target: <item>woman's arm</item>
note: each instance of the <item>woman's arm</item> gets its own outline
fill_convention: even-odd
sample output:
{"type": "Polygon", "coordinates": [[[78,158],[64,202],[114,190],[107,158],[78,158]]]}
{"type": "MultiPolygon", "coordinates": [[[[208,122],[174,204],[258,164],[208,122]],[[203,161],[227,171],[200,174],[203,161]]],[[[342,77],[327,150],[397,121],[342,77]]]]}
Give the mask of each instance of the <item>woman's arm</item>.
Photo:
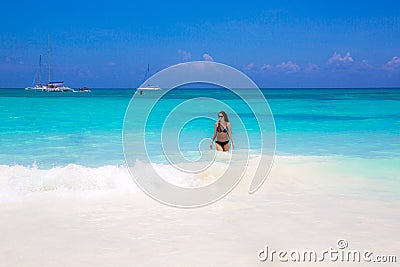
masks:
{"type": "Polygon", "coordinates": [[[213,143],[216,137],[217,133],[217,125],[215,122],[214,127],[214,132],[211,143],[210,144],[210,149],[212,149],[213,143]]]}
{"type": "Polygon", "coordinates": [[[228,134],[232,144],[232,148],[234,149],[235,147],[234,140],[232,134],[231,125],[229,121],[227,124],[228,132],[228,134]]]}

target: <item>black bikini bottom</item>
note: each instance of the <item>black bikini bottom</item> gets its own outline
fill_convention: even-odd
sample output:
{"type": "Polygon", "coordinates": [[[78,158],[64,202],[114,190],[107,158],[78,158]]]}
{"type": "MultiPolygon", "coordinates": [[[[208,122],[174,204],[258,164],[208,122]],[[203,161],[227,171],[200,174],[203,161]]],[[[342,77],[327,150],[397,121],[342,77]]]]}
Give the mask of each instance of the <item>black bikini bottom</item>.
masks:
{"type": "Polygon", "coordinates": [[[225,145],[229,143],[229,139],[228,141],[214,141],[221,146],[223,149],[225,145]]]}

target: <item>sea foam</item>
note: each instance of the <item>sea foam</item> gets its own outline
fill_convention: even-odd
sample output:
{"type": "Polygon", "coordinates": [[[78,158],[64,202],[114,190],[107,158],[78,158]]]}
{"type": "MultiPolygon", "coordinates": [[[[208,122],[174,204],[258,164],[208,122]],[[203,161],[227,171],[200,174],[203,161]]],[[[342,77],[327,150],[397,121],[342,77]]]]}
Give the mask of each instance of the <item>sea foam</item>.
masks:
{"type": "Polygon", "coordinates": [[[123,166],[116,166],[110,165],[93,168],[72,164],[62,167],[54,167],[50,169],[39,169],[35,164],[29,167],[18,165],[11,166],[5,165],[0,165],[0,202],[5,202],[19,200],[37,195],[53,195],[61,193],[65,194],[86,195],[97,192],[115,192],[123,194],[133,193],[138,190],[131,178],[127,168],[123,166]]]}
{"type": "MultiPolygon", "coordinates": [[[[268,187],[268,179],[277,179],[278,183],[287,183],[299,186],[307,184],[308,191],[324,191],[330,189],[337,189],[342,193],[351,192],[358,195],[363,195],[367,193],[372,196],[383,196],[398,199],[398,191],[400,180],[398,173],[399,159],[369,159],[311,156],[276,156],[271,171],[264,187],[268,187]],[[373,169],[366,169],[365,166],[373,166],[373,169]],[[309,186],[312,182],[313,186],[309,186]]],[[[128,167],[124,165],[107,165],[94,168],[75,164],[71,164],[45,169],[41,169],[34,163],[32,166],[12,165],[0,165],[0,202],[7,202],[22,201],[39,196],[45,196],[54,197],[63,196],[82,197],[115,196],[135,194],[140,191],[129,171],[128,167]]],[[[257,168],[264,167],[259,165],[260,157],[252,156],[248,159],[243,158],[234,162],[230,162],[228,155],[222,155],[208,168],[203,171],[191,173],[179,171],[176,166],[169,164],[137,162],[131,167],[138,176],[149,177],[148,169],[153,169],[165,180],[174,185],[182,187],[198,187],[212,183],[222,176],[227,169],[233,168],[234,173],[243,174],[239,190],[247,194],[248,188],[257,168]]],[[[204,166],[203,162],[189,162],[179,166],[187,169],[204,166]]]]}
{"type": "MultiPolygon", "coordinates": [[[[74,164],[69,164],[65,166],[58,166],[47,169],[41,168],[35,163],[30,166],[16,165],[0,165],[0,202],[9,202],[26,200],[38,196],[59,196],[90,197],[110,194],[115,195],[122,195],[133,194],[140,191],[129,171],[129,168],[125,165],[106,165],[98,167],[90,167],[74,164]]],[[[234,164],[229,161],[230,156],[221,153],[214,162],[205,169],[199,172],[190,172],[189,169],[199,169],[204,167],[204,162],[188,162],[182,165],[167,164],[163,163],[151,163],[137,160],[132,168],[136,174],[146,178],[150,175],[148,171],[152,169],[164,180],[176,186],[191,188],[207,185],[215,181],[224,174],[227,168],[232,168],[243,169],[243,163],[238,163],[234,164]],[[183,169],[178,169],[178,165],[183,169]]]]}

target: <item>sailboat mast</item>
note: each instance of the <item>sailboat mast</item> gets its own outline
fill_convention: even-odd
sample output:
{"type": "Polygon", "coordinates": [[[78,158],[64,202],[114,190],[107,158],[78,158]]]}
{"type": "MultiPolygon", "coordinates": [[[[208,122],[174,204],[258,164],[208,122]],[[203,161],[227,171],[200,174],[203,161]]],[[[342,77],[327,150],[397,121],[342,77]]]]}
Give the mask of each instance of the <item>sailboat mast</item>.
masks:
{"type": "Polygon", "coordinates": [[[51,79],[51,73],[50,58],[50,35],[48,35],[48,51],[47,49],[48,57],[48,82],[50,85],[51,79]]]}
{"type": "Polygon", "coordinates": [[[41,85],[41,80],[40,82],[41,74],[41,69],[42,65],[41,60],[42,62],[42,57],[40,54],[39,65],[38,80],[38,84],[41,85]]]}

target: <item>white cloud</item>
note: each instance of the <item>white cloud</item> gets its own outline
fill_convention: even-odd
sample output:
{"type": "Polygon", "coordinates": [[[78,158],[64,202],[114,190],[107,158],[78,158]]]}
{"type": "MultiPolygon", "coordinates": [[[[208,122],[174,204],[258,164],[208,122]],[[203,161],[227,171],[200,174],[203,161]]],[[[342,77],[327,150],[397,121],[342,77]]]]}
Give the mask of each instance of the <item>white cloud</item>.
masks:
{"type": "Polygon", "coordinates": [[[263,64],[261,68],[262,71],[268,70],[272,70],[273,68],[273,66],[269,64],[263,64]]]}
{"type": "Polygon", "coordinates": [[[360,67],[368,69],[374,68],[369,64],[370,63],[366,60],[362,60],[360,63],[360,67]]]}
{"type": "Polygon", "coordinates": [[[351,56],[349,52],[347,52],[345,56],[342,57],[341,54],[335,52],[332,57],[328,59],[327,66],[331,71],[337,71],[342,72],[342,71],[354,73],[358,73],[366,71],[370,71],[374,69],[374,67],[366,60],[354,60],[352,56],[351,56]]]}
{"type": "Polygon", "coordinates": [[[289,60],[290,61],[284,62],[283,62],[275,66],[268,64],[264,64],[261,66],[260,71],[271,71],[287,73],[287,74],[292,73],[299,72],[300,70],[300,69],[299,65],[289,60]]]}
{"type": "Polygon", "coordinates": [[[179,54],[182,60],[187,61],[191,59],[191,53],[187,51],[183,50],[178,50],[178,54],[179,54]]]}
{"type": "Polygon", "coordinates": [[[396,57],[394,57],[383,66],[384,69],[390,71],[395,71],[396,69],[400,69],[400,58],[395,56],[396,57]]]}
{"type": "Polygon", "coordinates": [[[284,62],[283,62],[275,66],[268,64],[263,64],[260,69],[260,71],[270,71],[275,72],[288,73],[286,74],[292,73],[299,72],[301,69],[298,64],[295,63],[289,60],[290,61],[284,62]]]}
{"type": "Polygon", "coordinates": [[[209,54],[205,53],[204,55],[203,53],[203,59],[206,61],[214,61],[213,56],[212,58],[209,54]]]}
{"type": "Polygon", "coordinates": [[[354,71],[362,72],[363,71],[369,71],[374,69],[375,68],[371,65],[369,63],[367,60],[363,60],[359,61],[355,61],[351,68],[354,71]]]}
{"type": "Polygon", "coordinates": [[[300,71],[300,66],[295,63],[291,62],[293,61],[289,61],[287,62],[283,62],[279,64],[275,67],[276,70],[281,71],[287,73],[294,73],[300,71]]]}
{"type": "Polygon", "coordinates": [[[355,62],[348,51],[345,56],[342,57],[341,54],[334,52],[333,56],[327,60],[329,64],[334,64],[339,65],[344,63],[348,63],[355,62]]]}
{"type": "Polygon", "coordinates": [[[246,70],[252,70],[255,66],[255,64],[253,63],[251,63],[246,66],[245,67],[246,70]]]}

